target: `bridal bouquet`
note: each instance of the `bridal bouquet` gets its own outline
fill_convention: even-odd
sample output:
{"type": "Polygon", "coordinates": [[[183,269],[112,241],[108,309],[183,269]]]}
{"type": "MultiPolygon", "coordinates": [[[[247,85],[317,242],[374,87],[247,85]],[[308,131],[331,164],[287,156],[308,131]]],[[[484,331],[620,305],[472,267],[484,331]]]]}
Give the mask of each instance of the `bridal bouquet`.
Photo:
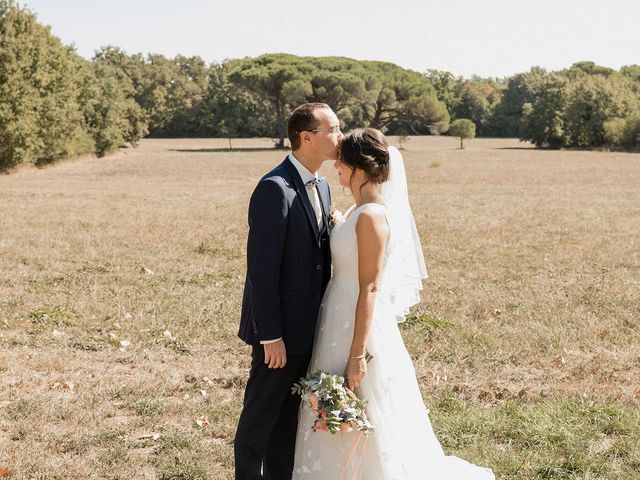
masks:
{"type": "Polygon", "coordinates": [[[312,431],[327,431],[333,434],[337,432],[350,432],[354,430],[360,431],[366,435],[373,430],[373,425],[369,422],[365,413],[366,400],[357,398],[355,394],[346,387],[344,377],[319,371],[302,378],[292,388],[292,392],[301,395],[303,401],[307,401],[312,409],[317,413],[317,418],[312,427],[312,431]]]}

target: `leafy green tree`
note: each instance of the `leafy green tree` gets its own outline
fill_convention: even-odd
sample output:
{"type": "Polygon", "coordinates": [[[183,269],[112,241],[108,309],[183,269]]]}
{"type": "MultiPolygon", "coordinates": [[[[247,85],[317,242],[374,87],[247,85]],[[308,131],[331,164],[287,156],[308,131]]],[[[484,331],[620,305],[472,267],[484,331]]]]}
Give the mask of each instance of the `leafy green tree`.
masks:
{"type": "Polygon", "coordinates": [[[74,66],[78,57],[71,49],[64,47],[60,41],[50,33],[49,29],[39,24],[32,13],[9,0],[0,0],[0,167],[5,168],[24,162],[40,163],[78,153],[82,148],[82,117],[79,110],[74,66]]]}
{"type": "Polygon", "coordinates": [[[465,118],[470,119],[476,126],[477,130],[481,130],[490,109],[490,105],[486,97],[475,84],[469,82],[465,82],[460,85],[460,92],[453,108],[452,114],[453,118],[459,119],[465,118]]]}
{"type": "Polygon", "coordinates": [[[284,54],[269,54],[252,59],[247,59],[237,64],[229,76],[230,80],[238,86],[256,94],[267,101],[271,108],[278,134],[277,147],[283,148],[286,135],[286,120],[290,110],[298,104],[303,103],[312,94],[311,75],[314,68],[312,64],[301,57],[284,54]]]}
{"type": "Polygon", "coordinates": [[[132,122],[139,120],[144,123],[148,122],[148,130],[152,137],[175,137],[202,136],[206,134],[206,128],[203,122],[205,111],[205,98],[208,92],[209,76],[209,68],[199,56],[187,57],[179,55],[171,59],[159,54],[151,54],[144,58],[141,54],[129,55],[115,47],[103,47],[96,55],[94,61],[106,63],[114,67],[127,97],[133,98],[142,109],[129,116],[132,127],[140,127],[132,122]]]}
{"type": "Polygon", "coordinates": [[[93,65],[92,71],[85,73],[82,89],[82,96],[84,104],[85,122],[94,139],[97,156],[102,156],[114,150],[125,143],[125,133],[129,127],[129,123],[127,119],[127,99],[123,91],[115,68],[105,63],[98,62],[93,65]]]}
{"type": "Polygon", "coordinates": [[[31,81],[28,74],[32,68],[34,57],[38,50],[36,38],[43,36],[30,12],[16,7],[13,1],[0,0],[0,168],[12,167],[24,161],[36,161],[38,154],[38,112],[41,107],[41,99],[36,87],[31,81]],[[34,42],[36,47],[31,47],[34,42]]]}
{"type": "Polygon", "coordinates": [[[560,148],[568,142],[566,134],[567,124],[565,113],[568,88],[568,81],[566,77],[558,74],[544,74],[536,84],[529,87],[532,97],[530,102],[526,102],[523,106],[523,117],[520,132],[520,139],[530,141],[539,147],[548,146],[552,148],[560,148]]]}
{"type": "Polygon", "coordinates": [[[430,82],[434,88],[438,99],[444,104],[448,112],[452,112],[457,101],[456,88],[463,81],[461,77],[455,77],[451,72],[441,71],[434,69],[429,69],[425,74],[426,77],[430,82]]]}
{"type": "Polygon", "coordinates": [[[160,55],[149,55],[152,72],[152,77],[156,82],[154,87],[162,90],[162,97],[165,101],[164,118],[158,125],[150,124],[152,136],[170,137],[202,136],[202,125],[201,121],[204,111],[204,99],[208,90],[209,74],[206,64],[200,57],[186,57],[178,55],[173,59],[167,59],[160,55]]]}
{"type": "Polygon", "coordinates": [[[625,145],[627,142],[626,134],[627,124],[627,120],[623,118],[614,118],[604,122],[603,128],[605,141],[607,145],[618,147],[625,145]]]}
{"type": "Polygon", "coordinates": [[[452,122],[448,132],[450,136],[455,136],[460,138],[460,149],[464,149],[463,140],[475,138],[476,131],[476,127],[474,122],[468,119],[459,119],[452,122]]]}
{"type": "Polygon", "coordinates": [[[523,113],[523,107],[525,103],[531,103],[533,99],[532,88],[532,84],[536,84],[540,79],[544,78],[547,72],[542,67],[533,67],[529,72],[516,74],[508,79],[506,88],[504,90],[500,101],[494,108],[492,113],[487,120],[486,134],[499,137],[519,137],[521,133],[523,113]]]}
{"type": "MultiPolygon", "coordinates": [[[[118,102],[125,104],[114,108],[119,110],[126,118],[126,122],[121,122],[118,118],[118,123],[124,130],[122,134],[123,141],[129,143],[133,146],[137,145],[138,141],[149,133],[149,116],[145,109],[141,99],[141,93],[145,86],[148,76],[144,59],[141,54],[129,55],[117,47],[104,46],[94,56],[93,63],[97,65],[106,65],[106,70],[100,71],[99,77],[105,81],[107,76],[112,76],[117,79],[122,95],[113,95],[109,98],[118,97],[118,102]]],[[[100,88],[105,88],[103,83],[100,88]]],[[[102,150],[101,154],[107,152],[102,150]]],[[[105,105],[105,109],[110,108],[105,105]]]]}
{"type": "Polygon", "coordinates": [[[93,58],[93,63],[103,63],[107,64],[113,68],[113,72],[121,83],[125,94],[128,96],[137,96],[140,90],[149,74],[144,57],[140,54],[129,55],[125,51],[118,47],[108,45],[100,48],[95,54],[93,58]]]}
{"type": "Polygon", "coordinates": [[[627,78],[631,81],[631,88],[635,94],[638,99],[639,104],[640,102],[640,65],[630,65],[624,66],[620,69],[620,74],[627,78]]]}
{"type": "Polygon", "coordinates": [[[638,102],[631,88],[630,80],[616,73],[607,77],[600,75],[589,75],[581,77],[572,83],[568,95],[566,112],[568,141],[569,145],[581,147],[598,146],[605,144],[605,137],[604,122],[616,118],[625,118],[635,115],[638,110],[638,102]]]}
{"type": "Polygon", "coordinates": [[[625,138],[625,147],[636,149],[640,148],[640,115],[634,115],[626,119],[625,138]]]}
{"type": "Polygon", "coordinates": [[[640,65],[629,65],[621,67],[620,72],[623,76],[627,77],[636,82],[640,82],[640,65]]]}
{"type": "Polygon", "coordinates": [[[623,147],[629,149],[637,149],[640,145],[640,116],[634,116],[626,118],[616,118],[608,120],[604,122],[604,135],[606,144],[615,147],[623,147]]]}
{"type": "Polygon", "coordinates": [[[34,79],[34,83],[41,94],[41,102],[37,125],[41,148],[39,149],[37,162],[47,162],[79,153],[75,147],[82,134],[81,125],[82,117],[77,99],[77,86],[75,74],[73,68],[75,64],[74,58],[76,54],[70,49],[65,48],[56,37],[47,36],[45,45],[41,52],[44,60],[41,65],[41,74],[34,79]]]}
{"type": "Polygon", "coordinates": [[[367,99],[363,107],[365,125],[385,131],[391,134],[400,129],[407,129],[416,134],[421,134],[446,131],[449,123],[449,114],[444,104],[438,100],[434,89],[429,80],[419,73],[404,69],[391,63],[368,61],[362,62],[368,73],[366,80],[367,90],[367,99]]]}
{"type": "MultiPolygon", "coordinates": [[[[200,57],[186,57],[179,55],[172,59],[156,54],[149,54],[146,60],[140,54],[128,55],[121,50],[113,47],[103,47],[95,57],[95,61],[104,62],[115,68],[127,97],[135,100],[143,108],[142,121],[148,121],[149,134],[155,137],[174,137],[199,136],[203,134],[202,125],[204,102],[208,87],[208,67],[200,57]]],[[[137,112],[130,120],[138,119],[137,112]]]]}
{"type": "Polygon", "coordinates": [[[582,61],[575,63],[568,69],[563,72],[567,77],[574,79],[580,78],[585,75],[601,75],[607,77],[615,72],[612,68],[597,65],[592,61],[582,61]]]}
{"type": "Polygon", "coordinates": [[[223,63],[212,65],[209,70],[209,83],[204,102],[202,121],[202,129],[205,136],[217,136],[229,138],[231,148],[231,137],[273,137],[277,134],[271,122],[269,108],[266,102],[254,94],[238,87],[229,81],[228,76],[239,60],[228,60],[223,63]]]}
{"type": "Polygon", "coordinates": [[[312,94],[307,97],[307,101],[324,102],[331,106],[337,114],[344,129],[356,128],[363,126],[368,126],[370,121],[367,116],[368,102],[372,100],[374,94],[366,88],[372,84],[366,80],[371,76],[361,61],[342,57],[306,57],[314,67],[311,73],[311,80],[312,94]]]}
{"type": "Polygon", "coordinates": [[[343,57],[309,57],[308,61],[314,66],[310,76],[311,94],[307,97],[307,101],[327,103],[337,112],[355,105],[366,98],[366,87],[364,78],[366,74],[365,70],[361,62],[343,57]]]}

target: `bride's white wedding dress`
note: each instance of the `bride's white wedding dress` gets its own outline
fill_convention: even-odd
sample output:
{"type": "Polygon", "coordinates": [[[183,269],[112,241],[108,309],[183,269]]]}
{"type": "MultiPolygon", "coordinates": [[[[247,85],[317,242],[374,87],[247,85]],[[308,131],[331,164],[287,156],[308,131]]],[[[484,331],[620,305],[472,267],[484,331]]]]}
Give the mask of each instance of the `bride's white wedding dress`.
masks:
{"type": "Polygon", "coordinates": [[[399,298],[403,293],[396,283],[403,281],[393,273],[398,267],[390,268],[390,263],[397,260],[392,251],[400,246],[393,242],[394,220],[386,206],[370,203],[351,210],[345,221],[333,228],[330,239],[334,275],[329,284],[322,303],[309,372],[322,371],[342,375],[347,362],[353,335],[356,304],[359,292],[357,239],[355,229],[358,217],[365,208],[384,213],[390,226],[390,236],[385,252],[385,259],[374,310],[374,316],[367,342],[367,349],[374,357],[367,365],[367,373],[355,394],[368,401],[366,412],[376,431],[357,443],[359,432],[329,434],[323,431],[314,432],[311,428],[317,416],[305,402],[301,404],[296,444],[293,479],[333,480],[346,479],[375,480],[482,480],[495,478],[490,470],[473,465],[459,458],[445,455],[434,433],[420,392],[412,362],[401,337],[396,318],[406,312],[406,307],[416,303],[415,299],[402,304],[399,298]]]}

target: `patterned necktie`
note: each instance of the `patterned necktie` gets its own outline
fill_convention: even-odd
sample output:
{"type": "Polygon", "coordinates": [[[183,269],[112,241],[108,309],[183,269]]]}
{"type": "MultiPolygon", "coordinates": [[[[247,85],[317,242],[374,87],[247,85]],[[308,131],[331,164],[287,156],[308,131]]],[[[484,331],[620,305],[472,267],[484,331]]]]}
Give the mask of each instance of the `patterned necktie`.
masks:
{"type": "Polygon", "coordinates": [[[319,184],[324,181],[326,181],[326,177],[315,177],[305,183],[305,187],[306,185],[307,187],[311,185],[315,186],[319,184]]]}
{"type": "Polygon", "coordinates": [[[321,230],[322,224],[322,209],[320,201],[318,192],[316,186],[327,179],[324,177],[315,177],[305,183],[305,186],[307,190],[310,201],[315,213],[318,229],[321,230]]]}

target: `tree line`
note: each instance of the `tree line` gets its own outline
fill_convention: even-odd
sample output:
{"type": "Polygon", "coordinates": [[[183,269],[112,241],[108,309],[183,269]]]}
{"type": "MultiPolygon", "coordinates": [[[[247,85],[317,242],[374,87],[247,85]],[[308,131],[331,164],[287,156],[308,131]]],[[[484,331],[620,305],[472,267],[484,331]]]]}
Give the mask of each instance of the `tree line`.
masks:
{"type": "Polygon", "coordinates": [[[90,61],[79,56],[72,47],[63,45],[31,12],[11,0],[0,0],[0,169],[26,162],[40,163],[88,152],[103,155],[125,144],[135,145],[142,137],[271,137],[277,147],[284,147],[286,117],[293,107],[308,100],[331,104],[346,128],[371,126],[391,135],[434,135],[447,133],[451,121],[466,119],[472,121],[479,136],[517,137],[543,147],[596,147],[637,148],[640,144],[640,65],[631,65],[616,71],[584,61],[559,72],[550,72],[538,67],[505,79],[464,78],[434,69],[420,74],[387,62],[361,61],[340,57],[302,57],[285,54],[270,54],[209,64],[199,57],[129,54],[114,46],[101,47],[90,61]]]}
{"type": "Polygon", "coordinates": [[[529,141],[540,147],[558,148],[569,147],[591,148],[600,147],[637,149],[640,145],[640,65],[623,66],[619,71],[597,65],[593,62],[582,61],[560,71],[550,72],[540,67],[534,67],[528,72],[517,74],[505,79],[457,78],[447,72],[430,70],[426,74],[436,89],[438,98],[444,102],[453,119],[467,118],[474,122],[479,136],[500,137],[516,137],[524,141],[529,141]]]}
{"type": "Polygon", "coordinates": [[[98,58],[91,62],[82,58],[52,35],[49,28],[38,23],[34,15],[9,0],[0,0],[0,168],[7,168],[24,162],[41,163],[86,152],[93,152],[102,155],[126,143],[134,144],[148,132],[146,111],[134,100],[132,86],[122,79],[122,74],[110,64],[98,58]]]}

